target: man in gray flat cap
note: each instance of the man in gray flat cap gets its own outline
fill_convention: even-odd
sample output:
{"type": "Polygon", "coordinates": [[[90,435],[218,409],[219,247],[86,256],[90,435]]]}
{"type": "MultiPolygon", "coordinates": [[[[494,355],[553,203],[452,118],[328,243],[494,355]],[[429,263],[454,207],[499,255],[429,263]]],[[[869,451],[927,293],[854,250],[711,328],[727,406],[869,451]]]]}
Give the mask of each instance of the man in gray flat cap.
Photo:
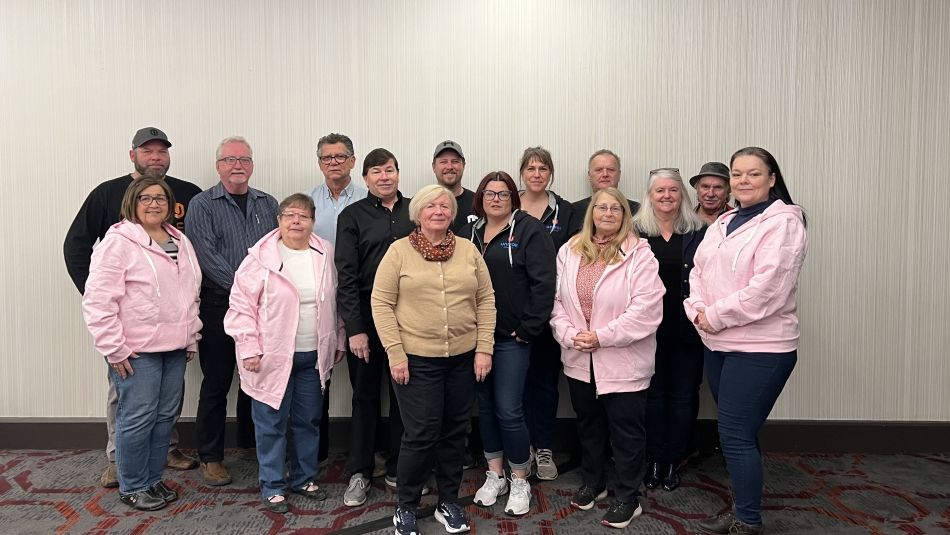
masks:
{"type": "Polygon", "coordinates": [[[725,164],[718,162],[709,162],[702,165],[700,172],[689,180],[690,185],[697,190],[697,215],[708,224],[712,224],[721,214],[732,209],[728,202],[730,194],[730,170],[725,164]]]}

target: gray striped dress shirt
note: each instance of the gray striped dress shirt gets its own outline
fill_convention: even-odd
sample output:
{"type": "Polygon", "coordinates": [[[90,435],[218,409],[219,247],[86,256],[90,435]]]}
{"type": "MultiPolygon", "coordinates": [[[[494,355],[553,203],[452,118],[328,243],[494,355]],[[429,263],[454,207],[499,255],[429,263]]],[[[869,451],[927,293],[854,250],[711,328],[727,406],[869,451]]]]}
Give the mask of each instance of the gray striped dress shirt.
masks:
{"type": "Polygon", "coordinates": [[[246,256],[248,249],[269,232],[277,227],[277,213],[278,203],[274,197],[251,187],[248,191],[246,216],[241,209],[220,182],[192,198],[186,216],[187,234],[194,246],[203,275],[202,286],[229,292],[237,269],[246,256]]]}

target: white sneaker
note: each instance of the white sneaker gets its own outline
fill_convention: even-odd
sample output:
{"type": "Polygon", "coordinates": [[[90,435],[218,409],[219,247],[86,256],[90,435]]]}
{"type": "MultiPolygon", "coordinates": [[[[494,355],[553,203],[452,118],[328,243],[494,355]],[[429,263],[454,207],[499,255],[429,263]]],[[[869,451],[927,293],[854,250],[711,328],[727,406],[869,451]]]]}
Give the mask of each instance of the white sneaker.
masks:
{"type": "Polygon", "coordinates": [[[520,516],[528,513],[530,506],[530,499],[531,495],[529,482],[525,479],[512,477],[510,485],[510,492],[505,509],[506,514],[514,516],[520,516]]]}
{"type": "Polygon", "coordinates": [[[508,493],[508,483],[506,478],[498,475],[490,470],[486,472],[486,481],[476,493],[473,501],[477,505],[485,507],[493,505],[496,501],[498,496],[508,493]]]}

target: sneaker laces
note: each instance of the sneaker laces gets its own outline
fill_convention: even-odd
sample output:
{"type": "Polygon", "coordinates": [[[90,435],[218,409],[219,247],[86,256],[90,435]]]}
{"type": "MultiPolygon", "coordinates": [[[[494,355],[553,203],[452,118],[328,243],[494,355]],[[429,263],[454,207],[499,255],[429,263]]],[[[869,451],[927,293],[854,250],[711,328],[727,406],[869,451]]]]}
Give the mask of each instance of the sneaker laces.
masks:
{"type": "Polygon", "coordinates": [[[357,486],[362,488],[366,487],[362,477],[356,476],[352,477],[348,486],[347,491],[355,490],[357,486]]]}
{"type": "Polygon", "coordinates": [[[400,526],[413,532],[416,532],[416,514],[408,510],[409,509],[398,508],[396,514],[400,526]]]}
{"type": "Polygon", "coordinates": [[[536,452],[536,460],[537,464],[553,464],[553,455],[551,449],[538,449],[536,452]]]}
{"type": "Polygon", "coordinates": [[[456,521],[461,520],[462,512],[461,508],[458,504],[454,502],[450,503],[442,502],[442,508],[448,515],[451,519],[456,521]]]}
{"type": "Polygon", "coordinates": [[[526,479],[514,478],[513,476],[509,489],[512,494],[517,494],[523,497],[530,495],[530,488],[528,483],[526,479]]]}

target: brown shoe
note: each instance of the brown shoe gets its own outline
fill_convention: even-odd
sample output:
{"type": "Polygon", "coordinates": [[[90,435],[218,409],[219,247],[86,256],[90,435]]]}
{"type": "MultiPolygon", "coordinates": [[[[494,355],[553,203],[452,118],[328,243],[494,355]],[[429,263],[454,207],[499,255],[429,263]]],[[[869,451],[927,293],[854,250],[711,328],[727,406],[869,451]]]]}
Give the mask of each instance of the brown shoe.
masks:
{"type": "Polygon", "coordinates": [[[196,459],[187,456],[177,448],[169,451],[166,458],[166,467],[179,470],[190,470],[198,467],[198,463],[196,459]]]}
{"type": "Polygon", "coordinates": [[[221,486],[230,484],[232,481],[231,477],[226,467],[219,461],[200,464],[200,472],[202,477],[206,483],[212,486],[221,486]]]}
{"type": "Polygon", "coordinates": [[[100,485],[105,488],[116,488],[120,486],[117,479],[117,470],[115,462],[109,462],[107,467],[101,476],[100,481],[100,485]]]}

